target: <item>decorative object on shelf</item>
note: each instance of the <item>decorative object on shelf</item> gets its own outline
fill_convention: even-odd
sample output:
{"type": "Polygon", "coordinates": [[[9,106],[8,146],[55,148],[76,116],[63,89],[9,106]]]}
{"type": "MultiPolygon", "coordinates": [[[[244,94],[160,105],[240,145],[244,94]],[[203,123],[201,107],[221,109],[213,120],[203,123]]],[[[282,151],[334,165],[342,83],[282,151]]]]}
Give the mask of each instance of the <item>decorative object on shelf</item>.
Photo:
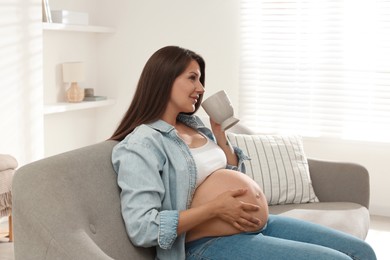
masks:
{"type": "Polygon", "coordinates": [[[85,93],[84,101],[98,101],[105,100],[108,98],[105,96],[95,96],[94,93],[94,89],[92,88],[86,88],[84,89],[85,93]]]}
{"type": "Polygon", "coordinates": [[[51,13],[52,21],[55,23],[67,24],[82,25],[88,25],[89,21],[89,17],[88,13],[81,12],[77,12],[65,10],[52,10],[51,13]]]}
{"type": "Polygon", "coordinates": [[[42,20],[43,22],[52,23],[51,11],[50,10],[49,4],[49,0],[42,0],[42,20]]]}
{"type": "Polygon", "coordinates": [[[85,95],[85,97],[93,97],[94,95],[94,89],[92,88],[86,88],[84,89],[85,95]]]}
{"type": "Polygon", "coordinates": [[[83,101],[84,97],[84,89],[83,89],[78,86],[78,82],[83,81],[84,79],[84,64],[81,62],[71,62],[69,63],[63,63],[62,66],[63,78],[63,82],[71,84],[70,88],[66,91],[67,101],[72,103],[79,102],[83,101]]]}

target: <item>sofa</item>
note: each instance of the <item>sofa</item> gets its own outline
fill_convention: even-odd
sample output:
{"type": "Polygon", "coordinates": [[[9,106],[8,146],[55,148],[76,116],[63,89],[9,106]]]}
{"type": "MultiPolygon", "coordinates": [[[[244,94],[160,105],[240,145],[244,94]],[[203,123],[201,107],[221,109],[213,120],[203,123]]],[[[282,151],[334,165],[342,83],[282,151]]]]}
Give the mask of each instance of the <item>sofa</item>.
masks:
{"type": "MultiPolygon", "coordinates": [[[[154,259],[155,248],[142,248],[133,246],[127,235],[120,209],[120,190],[116,182],[116,174],[113,170],[111,162],[111,152],[116,141],[106,141],[43,159],[21,167],[14,176],[13,185],[14,250],[16,259],[154,259]]],[[[369,174],[365,168],[356,164],[308,159],[309,169],[314,190],[320,202],[313,203],[278,205],[270,206],[270,213],[308,220],[346,232],[362,239],[366,237],[369,226],[369,174]]],[[[251,134],[250,130],[239,124],[232,128],[233,132],[251,134]]]]}

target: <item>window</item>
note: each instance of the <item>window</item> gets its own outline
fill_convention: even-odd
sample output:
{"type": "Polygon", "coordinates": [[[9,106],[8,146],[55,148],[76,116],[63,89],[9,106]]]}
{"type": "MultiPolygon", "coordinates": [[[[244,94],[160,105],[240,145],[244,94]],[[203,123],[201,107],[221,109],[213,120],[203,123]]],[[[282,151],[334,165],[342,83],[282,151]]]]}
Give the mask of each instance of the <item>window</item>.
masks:
{"type": "Polygon", "coordinates": [[[258,132],[269,133],[296,133],[304,136],[336,138],[341,139],[390,142],[390,1],[356,0],[301,1],[297,0],[241,0],[241,57],[240,80],[240,119],[258,132]]]}

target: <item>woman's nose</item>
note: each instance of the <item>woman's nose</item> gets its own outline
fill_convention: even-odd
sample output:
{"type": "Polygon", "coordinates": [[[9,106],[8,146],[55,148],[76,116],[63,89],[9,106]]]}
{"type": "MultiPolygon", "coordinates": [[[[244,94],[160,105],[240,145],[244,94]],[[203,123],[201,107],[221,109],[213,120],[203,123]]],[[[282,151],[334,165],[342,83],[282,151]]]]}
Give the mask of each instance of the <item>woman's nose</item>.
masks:
{"type": "Polygon", "coordinates": [[[198,83],[196,87],[196,91],[202,94],[206,91],[205,90],[202,84],[200,83],[198,83]]]}

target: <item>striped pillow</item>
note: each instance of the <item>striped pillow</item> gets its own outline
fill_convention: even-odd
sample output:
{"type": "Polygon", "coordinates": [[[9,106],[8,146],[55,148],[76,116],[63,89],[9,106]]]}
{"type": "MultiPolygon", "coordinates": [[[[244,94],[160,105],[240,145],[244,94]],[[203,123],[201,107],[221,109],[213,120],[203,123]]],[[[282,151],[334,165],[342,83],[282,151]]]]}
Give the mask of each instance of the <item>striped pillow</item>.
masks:
{"type": "Polygon", "coordinates": [[[268,205],[314,202],[319,202],[315,194],[312,186],[309,172],[307,159],[303,150],[302,137],[294,135],[293,136],[273,135],[249,135],[228,133],[228,137],[232,145],[239,147],[252,159],[245,162],[246,174],[255,180],[263,191],[267,199],[268,205]]]}

